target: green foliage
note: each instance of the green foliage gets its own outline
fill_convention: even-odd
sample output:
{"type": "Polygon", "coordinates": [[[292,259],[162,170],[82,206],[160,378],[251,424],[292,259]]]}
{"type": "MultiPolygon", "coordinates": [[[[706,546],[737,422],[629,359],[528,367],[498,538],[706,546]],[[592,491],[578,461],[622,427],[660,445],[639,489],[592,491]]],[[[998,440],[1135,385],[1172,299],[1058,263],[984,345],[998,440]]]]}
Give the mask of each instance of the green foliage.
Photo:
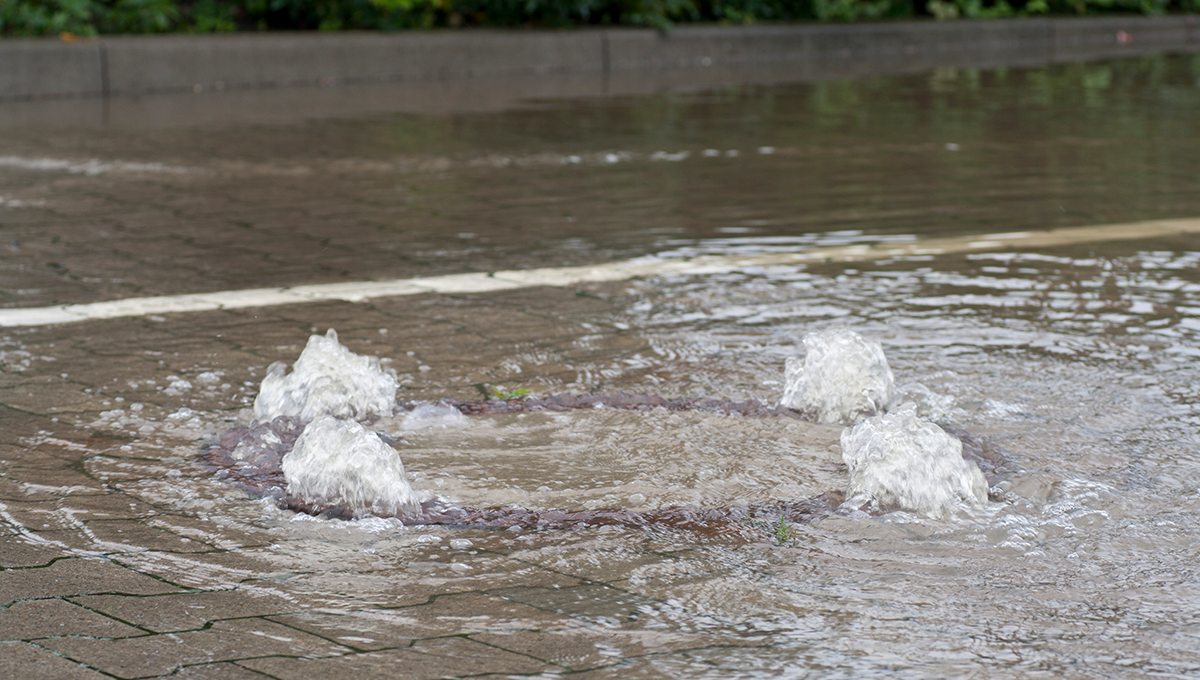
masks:
{"type": "Polygon", "coordinates": [[[490,388],[490,393],[489,398],[492,398],[504,400],[522,398],[531,394],[530,390],[521,388],[510,391],[507,391],[494,386],[490,388]]]}
{"type": "Polygon", "coordinates": [[[201,33],[216,32],[232,32],[238,28],[232,6],[219,0],[200,0],[190,7],[191,26],[186,27],[192,31],[201,33]]]}
{"type": "Polygon", "coordinates": [[[326,30],[363,29],[386,30],[471,26],[560,28],[594,25],[633,25],[668,31],[676,23],[700,21],[746,24],[762,21],[862,21],[930,15],[941,20],[987,18],[1047,14],[1136,13],[1154,15],[1180,11],[1200,11],[1200,0],[0,0],[0,36],[70,35],[84,37],[113,33],[220,32],[239,30],[326,30]]]}
{"type": "Polygon", "coordinates": [[[8,35],[28,36],[61,34],[65,32],[82,36],[92,36],[98,32],[99,6],[92,0],[8,0],[0,3],[0,33],[8,35]]]}
{"type": "Polygon", "coordinates": [[[173,0],[116,0],[107,10],[102,30],[107,33],[159,33],[171,30],[178,23],[179,13],[177,5],[173,0]]]}
{"type": "Polygon", "coordinates": [[[911,6],[904,0],[813,0],[813,7],[816,17],[822,21],[835,20],[841,20],[850,21],[912,16],[911,6]]]}
{"type": "Polygon", "coordinates": [[[793,542],[797,537],[797,533],[794,527],[787,524],[784,516],[781,515],[777,523],[772,525],[772,534],[776,545],[781,546],[787,545],[793,542]]]}

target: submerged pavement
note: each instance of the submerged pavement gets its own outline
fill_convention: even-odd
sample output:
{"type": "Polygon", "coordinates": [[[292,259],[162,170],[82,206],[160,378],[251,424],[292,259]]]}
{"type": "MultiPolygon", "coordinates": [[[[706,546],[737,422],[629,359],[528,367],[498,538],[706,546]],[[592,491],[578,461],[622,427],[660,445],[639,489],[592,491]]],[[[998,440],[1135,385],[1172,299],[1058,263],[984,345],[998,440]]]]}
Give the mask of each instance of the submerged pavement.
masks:
{"type": "MultiPolygon", "coordinates": [[[[324,302],[293,317],[286,308],[210,312],[162,320],[112,320],[24,333],[14,338],[35,368],[52,355],[54,376],[38,370],[6,385],[0,517],[4,518],[0,627],[6,640],[0,668],[11,677],[160,677],[307,677],[332,672],[364,677],[447,677],[591,670],[589,676],[629,674],[642,656],[770,642],[714,621],[701,633],[662,617],[677,607],[643,594],[627,563],[596,563],[585,569],[562,567],[553,556],[560,550],[593,550],[597,532],[556,532],[531,540],[510,532],[461,531],[425,532],[399,546],[371,532],[406,533],[391,526],[333,529],[333,544],[360,554],[356,564],[322,564],[319,541],[307,565],[280,565],[275,532],[238,529],[240,521],[205,510],[216,499],[242,496],[202,467],[194,457],[195,435],[221,427],[201,413],[235,415],[253,393],[265,360],[249,347],[302,343],[310,323],[343,329],[343,339],[358,350],[396,356],[409,398],[472,393],[470,383],[491,381],[484,367],[501,364],[530,343],[559,345],[610,306],[597,298],[580,305],[575,291],[501,293],[479,306],[464,298],[391,299],[360,305],[324,302]],[[136,427],[121,426],[115,410],[138,416],[136,427]],[[169,486],[196,486],[182,499],[172,497],[169,486]],[[446,340],[438,350],[426,341],[432,331],[446,340]],[[409,358],[400,347],[420,348],[409,358]],[[464,373],[463,361],[479,367],[464,373]]],[[[685,580],[692,567],[677,561],[688,539],[649,534],[633,539],[648,551],[635,564],[655,571],[655,579],[685,580]]]]}
{"type": "Polygon", "coordinates": [[[1180,219],[1047,230],[1042,232],[1016,232],[838,247],[816,247],[797,252],[775,252],[770,254],[690,257],[681,259],[645,258],[640,260],[573,267],[473,273],[387,281],[367,281],[301,286],[273,289],[255,289],[119,300],[44,308],[0,309],[0,326],[34,326],[156,314],[267,307],[336,300],[359,302],[376,298],[441,293],[449,294],[478,293],[547,286],[557,287],[661,275],[712,275],[744,268],[815,263],[848,263],[897,258],[984,252],[1014,248],[1040,248],[1177,236],[1200,232],[1200,219],[1180,219]]]}
{"type": "MultiPolygon", "coordinates": [[[[134,126],[63,125],[71,113],[5,128],[0,139],[0,594],[0,676],[221,678],[542,676],[618,677],[1072,675],[1195,674],[1196,379],[1197,161],[1200,61],[1187,55],[1032,69],[946,69],[910,76],[583,101],[536,101],[494,112],[328,117],[134,126]],[[221,433],[242,424],[269,363],[294,361],[309,334],[334,327],[352,351],[391,359],[405,400],[476,399],[493,387],[547,392],[656,392],[670,396],[779,399],[781,367],[807,329],[851,325],[883,341],[898,377],[927,410],[996,440],[1024,467],[985,515],[956,523],[834,519],[797,527],[784,542],[700,540],[684,531],[486,531],[312,519],[247,496],[203,466],[199,451],[221,433]]],[[[845,483],[835,428],[713,415],[597,412],[490,419],[461,430],[403,432],[403,458],[414,487],[476,502],[566,507],[722,505],[810,496],[845,483]]]]}

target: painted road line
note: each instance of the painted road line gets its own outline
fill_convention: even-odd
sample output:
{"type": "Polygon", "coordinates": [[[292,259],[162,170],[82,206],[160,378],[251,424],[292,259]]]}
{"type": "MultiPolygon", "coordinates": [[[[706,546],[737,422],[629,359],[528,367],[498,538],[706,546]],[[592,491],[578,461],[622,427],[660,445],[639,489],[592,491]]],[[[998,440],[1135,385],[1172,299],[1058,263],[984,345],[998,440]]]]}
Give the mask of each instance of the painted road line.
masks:
{"type": "Polygon", "coordinates": [[[915,240],[910,242],[811,248],[790,252],[727,256],[705,256],[689,258],[651,257],[585,266],[459,274],[376,282],[368,281],[137,298],[50,307],[0,309],[0,326],[7,327],[50,325],[100,319],[289,305],[325,301],[361,302],[377,298],[435,293],[450,294],[482,293],[542,286],[562,286],[615,281],[662,275],[704,275],[754,267],[877,260],[889,258],[991,251],[1028,251],[1033,249],[1099,242],[1135,240],[1200,233],[1200,218],[1192,218],[1045,230],[915,240]]]}

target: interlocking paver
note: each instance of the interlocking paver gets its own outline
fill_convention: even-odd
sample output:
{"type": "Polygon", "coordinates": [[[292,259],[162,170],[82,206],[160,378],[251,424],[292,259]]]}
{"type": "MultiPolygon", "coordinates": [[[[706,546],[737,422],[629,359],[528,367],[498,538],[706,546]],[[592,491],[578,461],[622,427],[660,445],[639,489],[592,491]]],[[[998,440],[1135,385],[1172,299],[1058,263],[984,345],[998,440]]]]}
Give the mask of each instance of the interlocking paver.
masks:
{"type": "Polygon", "coordinates": [[[69,658],[124,678],[141,678],[167,674],[180,666],[265,656],[322,657],[344,654],[350,650],[317,637],[261,619],[241,619],[234,621],[222,621],[203,631],[147,636],[117,640],[98,640],[83,638],[58,638],[45,641],[45,645],[69,658]]]}
{"type": "Polygon", "coordinates": [[[8,568],[25,567],[38,567],[48,565],[55,559],[66,556],[71,553],[62,547],[48,543],[38,542],[33,538],[25,536],[9,535],[0,537],[0,567],[8,568]]]}
{"type": "Polygon", "coordinates": [[[401,676],[408,680],[428,680],[490,673],[527,674],[558,670],[558,668],[540,661],[458,637],[418,641],[410,648],[361,653],[338,658],[309,660],[266,658],[245,661],[240,664],[285,680],[308,680],[312,678],[340,675],[360,680],[391,679],[401,676]]]}
{"type": "Polygon", "coordinates": [[[0,677],[24,680],[102,680],[105,676],[47,650],[25,642],[0,642],[0,677]]]}
{"type": "Polygon", "coordinates": [[[116,520],[112,521],[92,521],[87,524],[88,528],[98,540],[118,544],[125,544],[141,549],[176,552],[208,552],[214,550],[213,547],[194,539],[179,536],[167,531],[131,520],[116,520]]]}
{"type": "Polygon", "coordinates": [[[64,635],[109,638],[137,636],[145,632],[61,599],[19,601],[0,611],[0,640],[27,640],[64,635]]]}
{"type": "Polygon", "coordinates": [[[656,602],[639,594],[631,593],[601,584],[588,584],[575,587],[555,589],[543,588],[515,588],[497,591],[495,594],[512,601],[524,603],[537,608],[570,616],[578,616],[607,623],[624,623],[637,620],[641,611],[654,606],[656,602]]]}
{"type": "Polygon", "coordinates": [[[0,573],[0,604],[6,604],[23,599],[105,593],[120,593],[149,595],[177,591],[176,587],[162,581],[149,577],[107,560],[92,558],[61,559],[46,567],[7,570],[0,573]]]}
{"type": "Polygon", "coordinates": [[[712,670],[708,668],[688,668],[685,664],[671,663],[662,657],[656,656],[649,656],[626,660],[621,663],[573,673],[569,677],[573,680],[676,680],[682,678],[699,676],[702,670],[712,670]]]}
{"type": "Polygon", "coordinates": [[[243,667],[231,662],[220,662],[208,664],[202,664],[185,667],[166,676],[172,680],[263,680],[265,676],[258,672],[243,667]]]}
{"type": "Polygon", "coordinates": [[[637,649],[631,649],[626,636],[621,631],[603,627],[581,627],[572,629],[555,631],[524,631],[475,634],[470,637],[474,640],[546,661],[571,670],[585,670],[619,663],[626,657],[644,653],[644,645],[637,645],[637,649]]]}
{"type": "Polygon", "coordinates": [[[339,614],[312,612],[272,617],[273,620],[326,636],[360,649],[376,649],[405,646],[418,639],[476,632],[514,630],[550,630],[578,626],[577,621],[496,597],[477,593],[440,596],[428,604],[392,609],[361,610],[339,614]]]}
{"type": "Polygon", "coordinates": [[[86,596],[71,599],[79,604],[142,627],[161,633],[200,629],[208,623],[221,620],[271,615],[295,611],[298,606],[295,602],[274,594],[251,588],[242,588],[234,590],[135,597],[115,595],[86,596]]]}

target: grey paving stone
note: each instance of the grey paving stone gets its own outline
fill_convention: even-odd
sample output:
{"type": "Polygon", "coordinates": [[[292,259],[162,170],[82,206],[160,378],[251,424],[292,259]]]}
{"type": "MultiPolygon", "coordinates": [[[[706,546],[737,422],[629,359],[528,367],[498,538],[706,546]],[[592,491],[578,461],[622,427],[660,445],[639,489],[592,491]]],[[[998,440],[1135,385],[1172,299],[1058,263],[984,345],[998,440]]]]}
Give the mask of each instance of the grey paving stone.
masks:
{"type": "Polygon", "coordinates": [[[36,567],[50,564],[53,560],[68,555],[68,551],[58,546],[38,543],[26,537],[11,534],[0,537],[0,567],[8,568],[23,567],[36,567]]]}
{"type": "Polygon", "coordinates": [[[199,629],[214,621],[271,615],[295,611],[299,605],[279,596],[250,589],[159,595],[149,597],[141,596],[102,595],[72,598],[73,602],[145,628],[162,633],[199,629]]]}
{"type": "Polygon", "coordinates": [[[70,488],[77,491],[72,492],[103,492],[103,487],[101,483],[76,469],[68,467],[36,467],[29,465],[29,461],[22,461],[22,465],[11,469],[5,473],[8,478],[20,484],[31,485],[35,488],[70,488]]]}
{"type": "Polygon", "coordinates": [[[270,618],[277,621],[322,635],[359,649],[376,649],[405,646],[418,639],[482,632],[516,630],[551,630],[579,625],[574,620],[496,597],[474,593],[438,597],[428,604],[402,608],[361,610],[337,614],[321,612],[307,612],[270,618]]]}
{"type": "Polygon", "coordinates": [[[39,638],[68,635],[79,635],[102,638],[112,638],[142,635],[146,632],[124,624],[61,599],[17,601],[8,607],[0,610],[0,640],[31,640],[39,638]]]}
{"type": "Polygon", "coordinates": [[[1,642],[0,647],[0,677],[24,680],[100,680],[105,677],[101,674],[46,650],[25,642],[1,642]]]}
{"type": "Polygon", "coordinates": [[[82,638],[59,638],[45,641],[45,645],[69,658],[123,678],[143,678],[167,674],[182,666],[267,656],[305,657],[314,658],[345,654],[350,650],[327,641],[262,619],[243,619],[216,623],[208,630],[173,634],[155,635],[111,641],[82,638]]]}
{"type": "Polygon", "coordinates": [[[188,538],[132,520],[116,520],[112,521],[92,521],[87,524],[88,528],[98,540],[117,544],[128,545],[141,549],[147,549],[159,551],[191,553],[214,551],[213,547],[202,542],[188,538]]]}
{"type": "Polygon", "coordinates": [[[491,647],[462,638],[454,637],[416,642],[411,648],[362,653],[338,658],[311,660],[272,658],[255,659],[239,662],[244,666],[267,673],[282,680],[308,680],[312,678],[340,675],[361,680],[404,678],[408,680],[427,680],[478,675],[486,673],[527,674],[558,670],[558,668],[534,659],[491,647]]]}
{"type": "Polygon", "coordinates": [[[589,584],[575,587],[554,589],[540,588],[517,588],[499,591],[493,593],[513,601],[525,603],[537,608],[587,620],[615,624],[636,622],[643,610],[654,607],[657,603],[641,595],[598,584],[589,584]]]}
{"type": "Polygon", "coordinates": [[[517,631],[475,634],[469,637],[475,640],[547,661],[575,671],[580,671],[626,663],[631,659],[653,654],[666,654],[713,647],[751,647],[766,644],[765,636],[746,637],[694,630],[684,631],[668,626],[646,626],[635,624],[617,627],[607,626],[591,626],[552,631],[517,631]]]}
{"type": "Polygon", "coordinates": [[[712,670],[707,668],[686,667],[668,662],[664,663],[664,657],[636,657],[614,665],[610,665],[570,674],[571,680],[678,680],[685,678],[699,676],[703,670],[712,670]]]}
{"type": "Polygon", "coordinates": [[[110,492],[102,495],[72,495],[61,500],[58,504],[60,508],[76,511],[79,513],[78,517],[83,520],[96,519],[106,520],[144,518],[161,512],[155,507],[123,493],[110,492]]]}
{"type": "Polygon", "coordinates": [[[70,558],[57,561],[46,567],[11,570],[0,572],[0,604],[7,604],[17,600],[50,597],[62,597],[87,594],[118,593],[148,595],[178,591],[174,586],[136,572],[107,560],[92,558],[70,558]]]}
{"type": "Polygon", "coordinates": [[[266,676],[258,672],[243,667],[231,662],[219,662],[221,663],[204,664],[185,667],[178,671],[162,677],[170,678],[174,680],[263,680],[266,676]]]}

